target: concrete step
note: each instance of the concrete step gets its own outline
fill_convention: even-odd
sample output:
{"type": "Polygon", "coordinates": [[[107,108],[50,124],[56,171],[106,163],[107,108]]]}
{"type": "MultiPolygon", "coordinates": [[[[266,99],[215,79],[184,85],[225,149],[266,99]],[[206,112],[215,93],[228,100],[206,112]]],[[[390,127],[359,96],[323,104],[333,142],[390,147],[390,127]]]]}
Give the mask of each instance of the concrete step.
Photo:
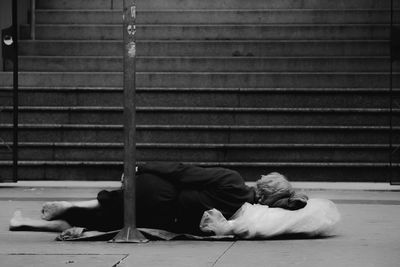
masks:
{"type": "MultiPolygon", "coordinates": [[[[138,57],[136,63],[137,71],[142,72],[187,72],[191,71],[196,72],[206,72],[210,71],[225,72],[233,71],[238,72],[245,72],[249,71],[254,72],[260,71],[269,72],[294,72],[298,71],[305,72],[333,72],[337,71],[344,72],[373,72],[390,71],[390,57],[138,57]]],[[[109,71],[113,72],[118,71],[123,71],[123,57],[112,57],[82,56],[74,57],[52,56],[48,57],[40,56],[20,56],[19,61],[20,71],[46,71],[51,72],[70,71],[74,72],[81,71],[97,71],[104,72],[109,71]]],[[[12,71],[12,64],[8,65],[7,70],[12,71]]]]}
{"type": "MultiPolygon", "coordinates": [[[[265,125],[284,125],[288,126],[295,125],[317,126],[321,125],[332,126],[385,126],[389,125],[390,113],[389,109],[370,109],[366,108],[354,109],[342,109],[334,108],[330,109],[322,108],[320,109],[310,108],[215,108],[205,107],[201,108],[185,107],[138,107],[136,120],[138,124],[160,125],[227,125],[231,126],[238,125],[252,125],[256,126],[265,125]]],[[[25,124],[88,124],[111,125],[119,125],[123,124],[123,109],[119,107],[29,107],[19,106],[19,122],[25,124]]],[[[2,112],[6,121],[12,121],[12,107],[5,107],[2,112]]],[[[393,109],[394,122],[400,119],[400,109],[393,109]]]]}
{"type": "MultiPolygon", "coordinates": [[[[280,0],[273,0],[269,1],[259,0],[250,0],[246,1],[230,0],[219,1],[207,0],[200,1],[192,0],[180,1],[182,0],[147,0],[145,1],[137,1],[137,9],[159,9],[163,10],[174,9],[262,9],[271,8],[275,9],[290,8],[296,9],[311,8],[331,9],[344,8],[364,8],[369,9],[374,8],[379,9],[390,8],[390,1],[386,0],[379,1],[373,0],[342,0],[333,2],[329,0],[306,0],[302,1],[280,0]]],[[[37,0],[37,8],[42,9],[121,9],[122,7],[123,0],[93,0],[89,1],[71,0],[67,1],[63,0],[37,0]]],[[[399,5],[395,0],[394,7],[398,7],[399,5]]]]}
{"type": "MultiPolygon", "coordinates": [[[[246,181],[254,181],[259,179],[260,175],[272,172],[277,171],[289,177],[291,181],[356,182],[389,182],[389,177],[388,170],[389,164],[385,162],[379,163],[350,163],[346,162],[334,163],[306,162],[282,162],[278,163],[260,162],[185,162],[206,167],[216,166],[229,168],[239,171],[246,181]]],[[[19,161],[19,180],[70,180],[111,181],[109,180],[119,181],[123,169],[122,162],[107,162],[95,161],[91,162],[77,161],[19,161]]],[[[11,163],[8,161],[0,161],[0,165],[4,171],[2,173],[2,178],[7,176],[11,177],[11,163]]]]}
{"type": "MultiPolygon", "coordinates": [[[[282,108],[389,108],[389,90],[385,88],[304,88],[181,88],[136,88],[137,105],[144,107],[237,107],[282,108]]],[[[19,87],[19,104],[24,106],[93,106],[114,107],[123,105],[123,93],[122,88],[92,87],[19,87]]],[[[11,96],[11,87],[0,87],[0,94],[8,92],[11,96]]],[[[12,106],[12,98],[6,98],[3,103],[8,106],[12,106]]],[[[400,96],[400,89],[393,88],[394,93],[400,96]]]]}
{"type": "MultiPolygon", "coordinates": [[[[388,112],[389,64],[389,15],[390,1],[362,0],[311,0],[297,1],[281,0],[215,1],[147,0],[138,2],[138,70],[138,115],[137,140],[140,160],[168,160],[191,161],[207,166],[214,165],[228,166],[243,172],[250,180],[268,171],[280,171],[301,180],[369,181],[386,180],[388,176],[388,142],[392,134],[394,144],[400,143],[400,113],[395,106],[394,131],[390,132],[388,112]]],[[[121,24],[122,0],[95,0],[91,1],[37,0],[37,41],[21,41],[23,70],[34,70],[38,72],[21,72],[20,85],[30,90],[21,90],[20,127],[20,177],[28,179],[68,179],[119,180],[122,169],[122,121],[121,24]]],[[[0,136],[8,141],[11,134],[11,122],[2,120],[11,116],[11,107],[1,112],[0,136]]],[[[10,159],[0,157],[1,174],[10,173],[10,159]]],[[[11,87],[10,74],[0,74],[0,86],[11,87]]],[[[21,28],[22,39],[28,36],[29,25],[21,28]]],[[[400,78],[396,73],[392,84],[398,84],[400,78]]]]}
{"type": "MultiPolygon", "coordinates": [[[[352,9],[335,9],[331,10],[321,9],[245,9],[229,10],[225,9],[221,10],[191,10],[138,10],[136,24],[234,24],[239,22],[246,24],[283,23],[304,24],[304,23],[329,24],[345,23],[356,24],[375,24],[390,23],[391,14],[389,10],[363,9],[356,10],[352,9]]],[[[84,10],[80,9],[76,10],[60,9],[40,9],[36,11],[36,24],[122,24],[122,10],[113,10],[109,9],[101,10],[84,10]]],[[[400,12],[395,12],[394,18],[399,17],[395,15],[400,12]]]]}
{"type": "MultiPolygon", "coordinates": [[[[369,162],[374,163],[387,161],[389,154],[389,145],[373,144],[354,145],[348,144],[326,144],[322,145],[308,144],[192,144],[181,144],[137,143],[137,161],[165,161],[236,162],[317,162],[322,163],[347,162],[351,163],[364,162],[369,162]]],[[[19,160],[26,161],[36,160],[37,161],[47,161],[51,160],[60,161],[123,161],[123,143],[50,143],[46,142],[34,143],[28,143],[22,142],[18,144],[19,160]]],[[[0,152],[0,160],[7,160],[7,158],[2,156],[0,152]]]]}
{"type": "Polygon", "coordinates": [[[3,160],[12,160],[13,158],[13,148],[12,150],[13,145],[11,141],[10,143],[9,140],[3,140],[3,138],[0,142],[0,161],[3,160]]]}
{"type": "MultiPolygon", "coordinates": [[[[136,78],[136,87],[158,87],[187,88],[191,87],[198,88],[263,88],[267,87],[288,88],[294,88],[300,86],[303,88],[364,88],[368,87],[377,88],[389,88],[390,73],[386,72],[294,72],[184,72],[158,72],[148,73],[138,72],[136,78]]],[[[46,87],[57,86],[114,87],[118,87],[122,86],[122,78],[123,76],[121,72],[54,72],[50,73],[44,72],[21,72],[19,82],[20,86],[31,86],[35,87],[42,86],[46,87]]],[[[12,86],[12,74],[4,72],[0,74],[0,86],[12,86]]],[[[400,75],[395,74],[393,77],[393,84],[400,84],[400,75]]]]}
{"type": "MultiPolygon", "coordinates": [[[[0,89],[0,114],[2,113],[4,109],[7,109],[7,106],[12,106],[13,104],[13,98],[12,89],[8,87],[8,88],[5,89],[5,88],[0,89]]],[[[1,121],[3,121],[3,118],[1,118],[1,121]]]]}
{"type": "MultiPolygon", "coordinates": [[[[305,40],[390,40],[390,29],[389,24],[375,24],[371,25],[365,24],[283,24],[251,24],[245,25],[241,24],[231,25],[198,25],[184,24],[180,25],[170,24],[158,25],[155,24],[151,25],[141,25],[137,26],[137,38],[140,40],[246,40],[296,40],[298,39],[305,40]]],[[[56,25],[48,24],[38,24],[36,27],[36,38],[40,40],[122,40],[122,27],[119,25],[95,24],[97,25],[83,24],[79,25],[63,24],[56,25]]],[[[22,25],[20,32],[21,39],[30,39],[30,25],[22,25]]]]}
{"type": "MultiPolygon", "coordinates": [[[[390,56],[390,46],[389,41],[385,40],[304,40],[244,40],[240,41],[236,40],[229,40],[211,41],[207,40],[189,41],[170,41],[162,40],[144,41],[138,40],[137,47],[138,56],[216,56],[220,57],[241,56],[254,56],[258,57],[273,56],[390,56]]],[[[87,41],[69,40],[21,40],[19,43],[19,49],[20,55],[64,56],[122,56],[122,41],[98,40],[87,41]]]]}
{"type": "MultiPolygon", "coordinates": [[[[85,162],[73,161],[69,162],[65,161],[19,161],[18,166],[18,180],[46,180],[61,181],[65,180],[76,181],[108,181],[112,180],[117,181],[119,180],[123,171],[123,166],[121,162],[85,162]]],[[[0,161],[0,166],[1,170],[0,177],[1,181],[13,181],[12,172],[12,165],[11,161],[0,161]]]]}
{"type": "MultiPolygon", "coordinates": [[[[283,143],[294,144],[298,143],[327,144],[333,144],[337,143],[344,144],[388,144],[390,136],[390,129],[389,125],[383,126],[282,126],[278,125],[260,126],[245,126],[197,125],[137,125],[137,142],[146,143],[205,143],[209,144],[220,143],[230,144],[241,143],[255,144],[264,143],[283,143]]],[[[43,142],[44,139],[48,142],[97,142],[101,143],[112,142],[123,142],[123,130],[122,125],[98,125],[48,124],[21,124],[19,126],[19,138],[21,142],[43,142]]],[[[0,134],[4,140],[12,140],[12,124],[0,124],[0,134]]],[[[393,129],[393,143],[400,143],[400,127],[396,126],[393,129]]]]}

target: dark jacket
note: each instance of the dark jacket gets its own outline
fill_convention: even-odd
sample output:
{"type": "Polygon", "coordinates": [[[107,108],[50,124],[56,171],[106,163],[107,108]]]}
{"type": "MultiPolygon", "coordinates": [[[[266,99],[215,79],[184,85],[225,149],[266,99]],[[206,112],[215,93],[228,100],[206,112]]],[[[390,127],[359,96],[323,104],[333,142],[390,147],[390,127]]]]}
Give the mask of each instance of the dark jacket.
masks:
{"type": "Polygon", "coordinates": [[[199,234],[199,223],[204,211],[214,208],[218,209],[226,218],[230,218],[245,202],[255,203],[255,193],[253,189],[245,185],[243,178],[235,171],[223,168],[216,167],[212,168],[206,168],[179,163],[148,163],[139,167],[138,174],[149,173],[158,176],[174,185],[177,190],[176,213],[176,222],[179,229],[184,232],[195,233],[199,234]]]}

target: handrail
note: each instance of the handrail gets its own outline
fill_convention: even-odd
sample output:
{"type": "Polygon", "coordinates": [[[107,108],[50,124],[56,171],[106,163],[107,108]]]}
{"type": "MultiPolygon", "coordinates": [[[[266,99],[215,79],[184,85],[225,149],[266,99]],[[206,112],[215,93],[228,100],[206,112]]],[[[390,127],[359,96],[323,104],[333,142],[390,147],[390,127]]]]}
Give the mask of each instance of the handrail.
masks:
{"type": "Polygon", "coordinates": [[[36,6],[36,0],[31,0],[30,3],[30,20],[31,18],[30,25],[30,36],[32,40],[35,40],[35,30],[36,18],[35,14],[36,6]]]}

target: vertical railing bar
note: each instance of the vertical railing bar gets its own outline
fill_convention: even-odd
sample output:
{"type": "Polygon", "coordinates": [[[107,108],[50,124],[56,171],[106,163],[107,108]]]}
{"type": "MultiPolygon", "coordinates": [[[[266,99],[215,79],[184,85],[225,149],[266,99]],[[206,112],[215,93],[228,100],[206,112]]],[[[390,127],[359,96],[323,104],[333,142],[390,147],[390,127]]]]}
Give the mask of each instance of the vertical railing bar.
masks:
{"type": "Polygon", "coordinates": [[[19,106],[18,99],[18,72],[19,68],[18,63],[18,0],[13,0],[12,5],[12,17],[14,49],[13,61],[13,179],[15,183],[17,181],[18,173],[18,104],[19,106]]]}
{"type": "Polygon", "coordinates": [[[30,15],[31,20],[30,27],[30,36],[32,40],[35,40],[35,36],[36,18],[36,11],[35,13],[36,7],[36,0],[31,0],[30,3],[31,4],[30,11],[31,14],[30,15]]]}
{"type": "Polygon", "coordinates": [[[394,62],[393,53],[393,4],[393,0],[391,0],[390,3],[390,77],[389,82],[390,106],[389,105],[390,115],[389,123],[390,128],[389,139],[390,139],[389,144],[389,179],[391,184],[392,182],[394,177],[393,176],[393,60],[394,62]]]}

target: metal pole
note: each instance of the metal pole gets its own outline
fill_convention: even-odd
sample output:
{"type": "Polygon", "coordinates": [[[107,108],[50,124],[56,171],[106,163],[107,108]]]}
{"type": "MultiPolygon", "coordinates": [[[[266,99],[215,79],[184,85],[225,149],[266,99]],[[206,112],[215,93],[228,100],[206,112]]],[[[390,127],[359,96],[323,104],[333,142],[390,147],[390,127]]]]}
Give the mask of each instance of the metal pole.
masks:
{"type": "Polygon", "coordinates": [[[18,62],[18,15],[17,17],[18,11],[18,0],[13,0],[12,5],[12,17],[14,49],[13,62],[13,179],[15,183],[17,181],[18,173],[18,69],[19,71],[18,62]]]}
{"type": "Polygon", "coordinates": [[[31,39],[34,40],[35,40],[35,20],[36,22],[35,14],[36,4],[36,0],[31,0],[31,17],[30,34],[31,39]]]}
{"type": "Polygon", "coordinates": [[[123,60],[124,72],[123,80],[124,86],[124,178],[123,182],[124,194],[124,227],[112,241],[122,243],[141,243],[149,241],[136,229],[136,185],[135,178],[136,152],[135,109],[135,82],[136,72],[135,68],[136,50],[136,0],[124,0],[123,13],[123,28],[124,50],[124,62],[123,60]]]}

